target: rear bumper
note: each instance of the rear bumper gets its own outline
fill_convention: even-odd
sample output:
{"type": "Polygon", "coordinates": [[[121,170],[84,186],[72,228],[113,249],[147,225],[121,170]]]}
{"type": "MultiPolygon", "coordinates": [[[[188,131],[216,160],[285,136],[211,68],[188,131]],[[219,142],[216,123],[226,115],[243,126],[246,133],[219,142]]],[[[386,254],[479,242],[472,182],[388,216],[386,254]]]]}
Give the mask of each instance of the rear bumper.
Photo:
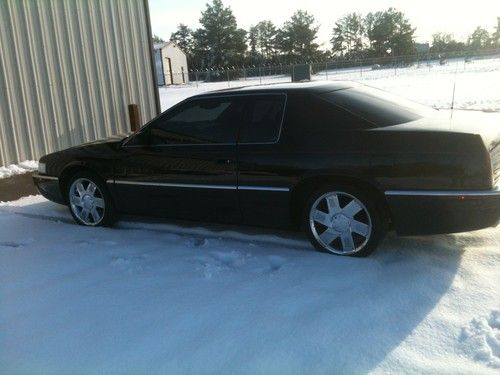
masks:
{"type": "Polygon", "coordinates": [[[57,177],[35,174],[33,176],[33,181],[39,192],[46,198],[54,202],[62,204],[66,204],[60,188],[59,180],[57,177]]]}
{"type": "Polygon", "coordinates": [[[394,228],[399,235],[418,235],[452,233],[471,231],[498,225],[500,218],[500,190],[485,191],[386,191],[385,195],[390,209],[394,228]]]}

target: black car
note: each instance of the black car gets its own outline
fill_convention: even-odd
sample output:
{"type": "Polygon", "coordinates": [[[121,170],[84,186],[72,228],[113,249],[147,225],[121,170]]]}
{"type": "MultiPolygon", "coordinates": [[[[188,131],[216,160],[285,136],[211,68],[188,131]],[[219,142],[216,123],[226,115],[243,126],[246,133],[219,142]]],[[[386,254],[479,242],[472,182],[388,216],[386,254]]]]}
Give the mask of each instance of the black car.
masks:
{"type": "Polygon", "coordinates": [[[394,97],[386,92],[351,82],[270,85],[230,89],[202,94],[187,99],[163,113],[129,137],[94,142],[41,157],[39,171],[34,180],[40,192],[48,199],[68,206],[77,223],[89,226],[112,225],[118,213],[159,216],[275,227],[304,227],[317,250],[342,255],[366,256],[375,248],[387,230],[394,229],[401,235],[418,235],[468,231],[497,225],[500,215],[499,167],[500,163],[499,126],[487,127],[477,123],[451,125],[448,114],[444,120],[436,110],[394,97]]]}

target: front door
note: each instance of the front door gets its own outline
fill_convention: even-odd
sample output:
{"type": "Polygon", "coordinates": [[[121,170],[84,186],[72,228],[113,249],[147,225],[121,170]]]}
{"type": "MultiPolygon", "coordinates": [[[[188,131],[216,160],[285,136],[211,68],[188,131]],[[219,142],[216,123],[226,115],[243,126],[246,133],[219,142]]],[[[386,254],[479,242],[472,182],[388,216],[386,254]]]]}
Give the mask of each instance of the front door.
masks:
{"type": "Polygon", "coordinates": [[[229,222],[237,222],[240,218],[240,211],[238,205],[236,163],[236,143],[239,126],[243,116],[243,103],[237,98],[229,97],[209,97],[189,100],[160,116],[123,145],[121,155],[116,164],[113,185],[116,192],[118,207],[125,211],[136,214],[149,214],[199,220],[215,220],[229,222]]]}

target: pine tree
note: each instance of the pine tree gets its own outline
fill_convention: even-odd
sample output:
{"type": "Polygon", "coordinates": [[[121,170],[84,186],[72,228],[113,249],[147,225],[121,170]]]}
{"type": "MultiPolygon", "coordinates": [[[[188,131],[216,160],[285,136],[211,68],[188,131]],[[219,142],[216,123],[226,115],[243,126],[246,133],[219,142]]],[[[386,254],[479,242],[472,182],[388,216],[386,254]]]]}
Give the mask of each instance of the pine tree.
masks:
{"type": "Polygon", "coordinates": [[[282,54],[292,61],[306,61],[314,59],[318,57],[320,53],[318,50],[319,45],[315,42],[319,28],[315,23],[315,17],[305,11],[299,10],[294,14],[289,21],[286,21],[282,29],[277,34],[276,40],[282,54]]]}
{"type": "Polygon", "coordinates": [[[339,19],[335,24],[331,41],[334,53],[338,53],[342,56],[354,57],[358,56],[362,53],[364,45],[363,41],[365,33],[365,27],[362,15],[358,13],[350,13],[339,19]]]}
{"type": "Polygon", "coordinates": [[[178,27],[177,31],[171,34],[170,40],[175,42],[188,56],[192,54],[193,46],[193,42],[192,31],[187,25],[180,23],[178,27]]]}
{"type": "Polygon", "coordinates": [[[483,28],[478,26],[473,33],[469,36],[468,43],[468,47],[472,50],[478,50],[486,48],[488,48],[490,43],[490,36],[487,30],[483,28]]]}
{"type": "Polygon", "coordinates": [[[225,7],[221,0],[213,0],[212,4],[208,4],[200,19],[201,28],[197,29],[193,34],[195,55],[199,56],[201,66],[209,68],[218,67],[227,67],[242,64],[247,47],[245,42],[246,36],[246,31],[237,27],[237,23],[230,7],[225,7]]]}
{"type": "Polygon", "coordinates": [[[261,21],[250,28],[248,40],[250,49],[250,57],[252,61],[257,61],[255,60],[270,62],[277,55],[276,42],[276,38],[278,31],[272,22],[267,20],[265,21],[261,21]]]}
{"type": "Polygon", "coordinates": [[[154,33],[152,40],[153,38],[153,43],[161,43],[165,41],[159,36],[155,34],[154,33]]]}
{"type": "Polygon", "coordinates": [[[463,50],[465,46],[464,43],[455,40],[452,34],[439,32],[432,35],[432,45],[430,49],[431,52],[439,52],[437,53],[459,51],[463,50]]]}
{"type": "Polygon", "coordinates": [[[500,46],[500,17],[497,17],[497,23],[496,30],[493,34],[493,42],[495,47],[499,48],[500,46]]]}
{"type": "Polygon", "coordinates": [[[403,13],[393,8],[387,10],[368,14],[365,19],[366,34],[370,42],[370,46],[373,55],[377,56],[396,55],[407,55],[415,53],[414,34],[415,30],[403,13]]]}

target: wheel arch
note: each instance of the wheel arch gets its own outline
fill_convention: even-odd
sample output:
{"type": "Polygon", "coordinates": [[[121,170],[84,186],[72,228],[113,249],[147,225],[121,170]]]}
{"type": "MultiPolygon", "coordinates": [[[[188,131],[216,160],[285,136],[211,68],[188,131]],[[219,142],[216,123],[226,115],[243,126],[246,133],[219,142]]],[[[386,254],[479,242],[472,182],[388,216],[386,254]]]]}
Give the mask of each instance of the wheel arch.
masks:
{"type": "Polygon", "coordinates": [[[335,184],[351,186],[354,188],[359,189],[371,196],[374,200],[383,216],[384,221],[389,224],[391,217],[389,207],[383,191],[374,183],[361,178],[351,176],[341,175],[322,174],[305,177],[296,184],[291,191],[290,207],[291,217],[291,221],[294,227],[299,227],[301,223],[304,207],[310,195],[316,190],[325,185],[335,184]]]}
{"type": "Polygon", "coordinates": [[[59,179],[59,184],[62,195],[67,204],[67,199],[66,192],[68,188],[68,185],[72,177],[77,173],[86,171],[96,175],[102,179],[102,177],[94,169],[90,167],[86,164],[82,162],[75,162],[77,163],[72,163],[64,167],[60,174],[59,179]]]}

